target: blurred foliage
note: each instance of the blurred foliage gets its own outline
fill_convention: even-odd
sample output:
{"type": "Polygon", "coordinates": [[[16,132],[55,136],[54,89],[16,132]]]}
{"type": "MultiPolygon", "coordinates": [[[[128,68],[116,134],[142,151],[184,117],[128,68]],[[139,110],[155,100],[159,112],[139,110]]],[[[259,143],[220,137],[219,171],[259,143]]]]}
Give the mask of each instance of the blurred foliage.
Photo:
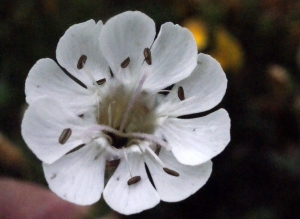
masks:
{"type": "Polygon", "coordinates": [[[204,22],[204,21],[201,20],[196,18],[189,18],[182,22],[182,26],[187,28],[192,32],[196,42],[198,50],[201,51],[206,48],[208,44],[208,40],[209,36],[207,28],[204,22]]]}
{"type": "MultiPolygon", "coordinates": [[[[225,99],[217,108],[223,107],[228,110],[232,120],[232,140],[224,152],[214,159],[214,170],[207,184],[193,196],[179,203],[162,203],[153,209],[126,218],[193,218],[212,219],[216,218],[233,219],[237,218],[248,219],[256,218],[269,219],[287,219],[300,218],[300,144],[299,140],[300,128],[300,54],[299,49],[300,27],[300,2],[296,0],[169,0],[58,0],[3,0],[0,6],[0,124],[0,132],[4,135],[5,143],[0,143],[0,174],[45,183],[40,163],[26,146],[21,137],[20,130],[21,119],[25,106],[24,82],[30,69],[39,58],[49,57],[55,59],[55,51],[58,40],[70,25],[90,19],[106,21],[110,17],[127,10],[139,10],[144,12],[155,20],[158,31],[161,24],[167,21],[181,24],[191,29],[197,40],[199,51],[208,53],[218,59],[226,71],[229,83],[225,99]]],[[[110,210],[102,200],[94,206],[93,215],[106,215],[110,210]]]]}

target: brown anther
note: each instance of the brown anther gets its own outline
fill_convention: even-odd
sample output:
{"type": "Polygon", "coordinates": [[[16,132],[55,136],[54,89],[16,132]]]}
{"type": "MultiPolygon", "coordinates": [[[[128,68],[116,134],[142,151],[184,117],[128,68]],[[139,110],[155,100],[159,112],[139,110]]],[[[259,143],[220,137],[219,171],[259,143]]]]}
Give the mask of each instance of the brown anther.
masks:
{"type": "Polygon", "coordinates": [[[179,175],[179,173],[175,171],[165,167],[163,169],[167,174],[178,177],[179,175]]]}
{"type": "Polygon", "coordinates": [[[101,85],[105,83],[106,82],[106,78],[104,78],[97,81],[98,86],[99,85],[101,85]]]}
{"type": "Polygon", "coordinates": [[[69,128],[67,128],[63,130],[59,138],[59,140],[58,140],[60,144],[65,144],[71,135],[72,134],[72,130],[69,128]]]}
{"type": "Polygon", "coordinates": [[[132,185],[140,181],[141,179],[141,177],[139,176],[135,176],[131,178],[127,181],[128,186],[132,185]]]}
{"type": "Polygon", "coordinates": [[[148,65],[151,65],[152,64],[152,60],[151,51],[149,48],[145,48],[144,50],[144,54],[145,60],[148,65]]]}
{"type": "Polygon", "coordinates": [[[123,68],[126,68],[129,64],[130,63],[130,59],[128,56],[121,64],[122,69],[123,68]]]}
{"type": "Polygon", "coordinates": [[[82,69],[84,66],[86,62],[87,58],[87,56],[85,55],[81,55],[81,56],[78,61],[77,66],[78,69],[82,69]]]}
{"type": "Polygon", "coordinates": [[[158,157],[161,149],[161,146],[160,145],[156,145],[155,153],[158,157]]]}
{"type": "Polygon", "coordinates": [[[184,90],[183,90],[182,86],[179,86],[178,89],[178,97],[181,101],[184,100],[185,100],[184,90]]]}

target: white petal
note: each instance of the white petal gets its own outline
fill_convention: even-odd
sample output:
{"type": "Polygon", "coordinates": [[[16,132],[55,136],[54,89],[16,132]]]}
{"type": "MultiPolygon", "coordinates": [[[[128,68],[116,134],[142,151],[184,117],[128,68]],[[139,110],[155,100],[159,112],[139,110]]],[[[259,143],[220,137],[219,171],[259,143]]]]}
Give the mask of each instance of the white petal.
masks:
{"type": "Polygon", "coordinates": [[[71,26],[60,39],[57,47],[56,54],[57,59],[60,65],[66,69],[66,70],[85,84],[85,85],[90,86],[92,81],[88,76],[87,71],[97,80],[110,77],[108,65],[106,61],[101,52],[98,39],[103,25],[101,21],[96,24],[94,20],[89,20],[89,21],[71,26]],[[83,55],[87,55],[87,60],[82,70],[77,69],[78,59],[83,55]]]}
{"type": "Polygon", "coordinates": [[[88,122],[72,113],[62,106],[61,103],[49,98],[40,98],[31,104],[25,113],[22,123],[22,135],[27,145],[39,159],[46,163],[52,163],[74,148],[83,143],[81,139],[81,135],[88,126],[92,125],[90,120],[88,122]],[[59,139],[63,131],[68,128],[70,128],[72,132],[68,140],[63,144],[59,143],[59,139]]]}
{"type": "Polygon", "coordinates": [[[36,100],[41,97],[51,97],[61,101],[69,108],[72,112],[81,114],[88,110],[95,104],[96,98],[90,91],[84,88],[68,77],[54,61],[48,58],[40,60],[33,66],[28,75],[25,85],[26,100],[30,105],[36,100]]]}
{"type": "Polygon", "coordinates": [[[210,56],[202,53],[198,55],[198,62],[197,66],[193,72],[189,77],[184,80],[179,82],[173,87],[172,91],[175,91],[169,93],[162,104],[157,110],[159,113],[174,116],[178,116],[201,112],[208,110],[212,108],[218,104],[222,99],[225,93],[227,86],[227,81],[226,76],[219,63],[215,59],[210,56]],[[185,100],[181,101],[178,97],[177,92],[179,86],[183,86],[184,92],[185,100]]]}
{"type": "Polygon", "coordinates": [[[225,109],[221,109],[204,117],[192,119],[188,119],[168,118],[162,126],[163,130],[163,136],[167,139],[168,144],[172,146],[172,151],[177,160],[181,163],[187,165],[198,165],[206,162],[224,150],[224,149],[230,140],[230,119],[225,109]]]}
{"type": "Polygon", "coordinates": [[[100,43],[100,47],[108,63],[116,77],[122,76],[127,73],[127,78],[131,77],[131,80],[135,78],[135,77],[139,78],[141,73],[140,70],[142,63],[144,59],[143,52],[145,48],[150,48],[153,42],[155,35],[155,24],[153,20],[146,15],[140,12],[135,11],[135,12],[128,11],[118,15],[112,18],[106,22],[103,28],[99,39],[100,43]],[[124,69],[121,68],[121,63],[128,57],[130,58],[130,62],[128,66],[124,69]]]}
{"type": "Polygon", "coordinates": [[[167,152],[163,147],[159,153],[159,157],[166,166],[166,167],[179,173],[179,177],[168,175],[152,156],[148,154],[145,156],[145,160],[150,172],[154,182],[157,191],[161,199],[162,200],[168,202],[175,202],[180,201],[188,197],[193,194],[203,186],[207,181],[211,174],[212,170],[212,162],[210,161],[200,165],[194,166],[184,165],[178,162],[171,152],[167,152]]]}
{"type": "Polygon", "coordinates": [[[102,147],[98,144],[94,142],[87,145],[76,151],[66,155],[52,164],[47,164],[43,163],[43,167],[46,179],[49,185],[49,188],[59,196],[64,199],[77,204],[84,205],[92,204],[99,200],[104,186],[104,175],[106,159],[105,158],[105,154],[102,147]]]}
{"type": "Polygon", "coordinates": [[[111,208],[118,212],[126,215],[131,214],[138,213],[142,211],[153,207],[158,204],[160,200],[159,196],[154,188],[151,184],[146,173],[143,159],[141,154],[136,152],[132,152],[127,155],[129,162],[131,171],[133,176],[140,176],[141,180],[138,182],[129,186],[127,182],[131,177],[129,172],[129,168],[127,163],[125,159],[122,159],[118,167],[113,175],[110,179],[105,188],[103,194],[104,199],[111,208]]]}
{"type": "Polygon", "coordinates": [[[151,49],[152,59],[152,65],[149,66],[145,61],[143,65],[142,72],[149,72],[149,76],[147,78],[143,87],[149,91],[156,91],[162,89],[183,79],[189,76],[193,70],[196,66],[197,62],[197,48],[196,43],[192,34],[188,29],[179,26],[169,22],[162,25],[158,36],[153,45],[151,49]]]}

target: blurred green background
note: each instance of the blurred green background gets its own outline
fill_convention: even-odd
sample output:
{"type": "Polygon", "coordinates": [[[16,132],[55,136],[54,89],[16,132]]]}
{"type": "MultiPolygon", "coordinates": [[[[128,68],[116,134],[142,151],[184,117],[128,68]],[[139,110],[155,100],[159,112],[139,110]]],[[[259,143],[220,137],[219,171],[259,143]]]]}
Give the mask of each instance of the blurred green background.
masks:
{"type": "MultiPolygon", "coordinates": [[[[192,31],[196,39],[199,51],[210,54],[221,63],[227,75],[229,83],[225,98],[216,108],[224,107],[229,113],[232,120],[231,141],[226,150],[214,159],[214,167],[212,175],[207,184],[194,195],[180,203],[162,203],[154,208],[137,215],[129,216],[114,215],[114,218],[152,218],[251,219],[300,219],[300,70],[300,1],[294,0],[137,0],[2,0],[0,6],[0,159],[0,175],[35,182],[46,185],[40,163],[29,150],[22,139],[20,132],[20,126],[23,112],[26,108],[24,89],[25,80],[30,69],[38,59],[49,57],[55,60],[55,50],[59,39],[71,25],[91,19],[104,21],[117,14],[127,10],[140,10],[155,20],[158,31],[161,24],[168,21],[187,27],[192,31]]],[[[110,210],[102,200],[91,208],[91,217],[110,215],[110,210]]]]}

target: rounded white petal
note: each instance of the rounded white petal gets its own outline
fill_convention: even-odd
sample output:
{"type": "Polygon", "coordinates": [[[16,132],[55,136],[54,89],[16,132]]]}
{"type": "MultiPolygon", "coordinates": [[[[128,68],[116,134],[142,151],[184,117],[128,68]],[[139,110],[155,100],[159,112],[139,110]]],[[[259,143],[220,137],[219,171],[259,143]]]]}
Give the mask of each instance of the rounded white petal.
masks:
{"type": "Polygon", "coordinates": [[[152,64],[148,65],[145,61],[142,68],[142,72],[149,72],[148,76],[143,87],[148,91],[157,91],[175,83],[189,76],[193,70],[196,66],[197,62],[197,48],[196,43],[192,34],[189,30],[178,25],[177,26],[170,22],[163,24],[157,38],[153,44],[151,49],[152,59],[152,64]]]}
{"type": "Polygon", "coordinates": [[[159,203],[160,199],[158,194],[154,188],[151,184],[146,173],[143,158],[141,154],[136,152],[132,152],[127,155],[128,157],[130,168],[133,176],[140,176],[141,180],[138,182],[129,186],[126,182],[131,178],[129,170],[128,164],[124,158],[121,161],[118,167],[110,179],[105,188],[103,192],[103,196],[108,205],[113,209],[118,212],[126,215],[131,214],[138,213],[142,211],[153,207],[159,203]]]}
{"type": "Polygon", "coordinates": [[[66,69],[70,73],[84,83],[85,85],[90,86],[92,82],[88,75],[88,72],[93,76],[96,81],[103,78],[110,78],[109,69],[108,65],[106,61],[101,52],[98,39],[103,25],[101,21],[96,24],[94,20],[89,20],[89,21],[71,26],[60,39],[57,48],[56,53],[56,57],[60,65],[66,69]],[[78,60],[82,55],[86,55],[87,59],[83,69],[77,69],[78,60]]]}
{"type": "Polygon", "coordinates": [[[141,74],[140,69],[142,65],[144,58],[143,52],[145,48],[150,48],[153,42],[156,33],[155,28],[155,23],[151,18],[144,14],[140,12],[136,11],[134,12],[128,11],[113,17],[106,22],[102,29],[99,40],[101,50],[114,74],[117,77],[125,77],[130,80],[139,79],[141,74]],[[130,64],[125,68],[121,68],[121,63],[129,57],[130,59],[130,64]]]}
{"type": "Polygon", "coordinates": [[[226,91],[227,85],[227,81],[226,76],[219,63],[215,59],[210,56],[202,53],[198,55],[198,62],[197,66],[189,77],[181,81],[174,85],[171,92],[166,96],[157,110],[158,113],[165,114],[171,116],[178,116],[191,114],[205,111],[210,109],[217,105],[222,99],[226,91]],[[179,85],[183,88],[184,92],[185,100],[181,101],[178,97],[177,93],[179,85]]]}
{"type": "Polygon", "coordinates": [[[94,142],[84,146],[78,150],[64,156],[52,164],[43,164],[44,173],[50,189],[59,196],[64,199],[79,205],[87,205],[92,204],[99,200],[104,187],[104,175],[106,159],[105,158],[105,152],[103,152],[104,147],[94,142]]]}
{"type": "Polygon", "coordinates": [[[90,91],[84,88],[78,84],[66,75],[61,69],[52,59],[47,58],[45,59],[41,59],[34,65],[30,71],[26,80],[25,86],[26,100],[28,104],[31,104],[39,98],[44,97],[50,97],[54,98],[63,102],[65,106],[75,113],[81,114],[85,112],[89,109],[95,105],[96,98],[90,91]]]}
{"type": "Polygon", "coordinates": [[[172,151],[177,160],[181,163],[187,165],[198,165],[206,162],[224,150],[224,149],[230,140],[230,119],[226,110],[221,109],[204,117],[191,119],[186,119],[170,118],[166,119],[162,126],[163,132],[163,136],[167,139],[168,144],[172,146],[172,151]]]}
{"type": "Polygon", "coordinates": [[[92,125],[90,119],[88,122],[72,113],[61,105],[61,103],[51,98],[40,98],[31,104],[25,113],[22,123],[22,135],[27,145],[39,159],[46,163],[52,163],[74,148],[81,144],[82,144],[81,136],[82,134],[88,126],[92,125]],[[66,129],[71,129],[71,135],[64,144],[59,143],[59,139],[62,133],[66,129]]]}
{"type": "Polygon", "coordinates": [[[203,164],[195,166],[184,165],[178,162],[171,152],[166,151],[163,147],[159,153],[159,157],[166,166],[166,167],[179,173],[178,177],[167,174],[154,158],[148,154],[145,156],[145,160],[150,172],[156,188],[161,200],[168,202],[175,202],[180,201],[188,197],[193,194],[201,188],[207,181],[211,174],[212,170],[212,162],[208,161],[203,164]]]}

